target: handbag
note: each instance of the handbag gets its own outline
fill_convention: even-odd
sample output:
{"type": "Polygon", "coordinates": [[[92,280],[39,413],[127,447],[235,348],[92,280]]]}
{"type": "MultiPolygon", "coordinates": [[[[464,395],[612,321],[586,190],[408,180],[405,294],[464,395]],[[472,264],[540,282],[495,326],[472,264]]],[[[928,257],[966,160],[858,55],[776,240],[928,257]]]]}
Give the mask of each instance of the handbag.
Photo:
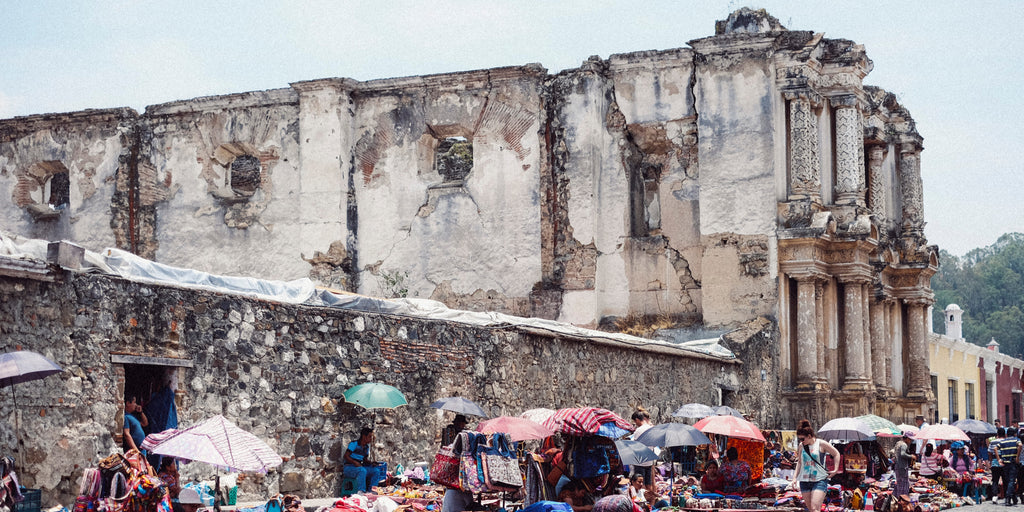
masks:
{"type": "Polygon", "coordinates": [[[843,456],[843,463],[844,471],[848,473],[866,473],[868,464],[868,459],[859,443],[854,442],[848,445],[843,456]]]}
{"type": "Polygon", "coordinates": [[[479,455],[477,452],[480,438],[485,436],[476,432],[461,432],[460,437],[464,436],[462,440],[462,452],[460,456],[460,487],[462,491],[473,493],[480,493],[486,491],[487,487],[486,483],[481,476],[482,472],[479,455]]]}
{"type": "Polygon", "coordinates": [[[516,456],[512,453],[510,440],[507,433],[493,433],[490,439],[490,445],[482,453],[482,458],[486,482],[491,491],[513,491],[522,487],[523,479],[516,456]]]}
{"type": "Polygon", "coordinates": [[[460,475],[460,457],[462,449],[461,441],[464,437],[460,434],[455,436],[455,440],[450,445],[442,446],[438,451],[430,468],[429,474],[431,480],[446,487],[461,490],[460,475]]]}
{"type": "Polygon", "coordinates": [[[131,491],[124,473],[119,472],[114,474],[110,485],[111,491],[109,496],[98,500],[98,512],[123,512],[126,507],[128,499],[131,495],[131,491]],[[119,488],[123,490],[123,495],[117,496],[119,488]]]}

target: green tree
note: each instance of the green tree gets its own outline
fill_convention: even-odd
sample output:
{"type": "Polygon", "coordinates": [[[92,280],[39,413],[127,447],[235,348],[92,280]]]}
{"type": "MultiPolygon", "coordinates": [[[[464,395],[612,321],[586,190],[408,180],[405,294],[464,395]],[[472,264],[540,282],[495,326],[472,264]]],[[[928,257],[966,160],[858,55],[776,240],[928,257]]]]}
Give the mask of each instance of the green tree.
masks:
{"type": "MultiPolygon", "coordinates": [[[[1024,233],[1010,233],[1002,236],[992,246],[971,250],[961,259],[945,251],[940,251],[940,269],[932,280],[932,287],[935,292],[936,308],[944,308],[951,303],[957,303],[964,311],[963,335],[968,341],[985,346],[993,338],[1001,345],[1001,352],[1013,355],[1021,355],[1024,351],[1024,233]]],[[[943,332],[942,314],[933,319],[936,332],[943,332]]]]}

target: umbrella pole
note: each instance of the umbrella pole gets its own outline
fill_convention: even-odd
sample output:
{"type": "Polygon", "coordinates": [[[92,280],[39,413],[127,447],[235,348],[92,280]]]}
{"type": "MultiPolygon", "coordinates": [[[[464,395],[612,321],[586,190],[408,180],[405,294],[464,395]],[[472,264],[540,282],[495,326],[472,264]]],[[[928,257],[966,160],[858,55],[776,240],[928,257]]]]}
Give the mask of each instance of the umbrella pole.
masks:
{"type": "Polygon", "coordinates": [[[12,383],[11,387],[12,393],[12,398],[14,405],[15,424],[14,427],[15,445],[14,449],[15,455],[14,469],[16,474],[20,472],[18,466],[21,451],[20,446],[20,412],[17,405],[15,387],[12,383]]]}
{"type": "Polygon", "coordinates": [[[215,477],[214,498],[214,508],[215,512],[221,512],[220,497],[220,482],[219,469],[218,469],[215,477]]]}

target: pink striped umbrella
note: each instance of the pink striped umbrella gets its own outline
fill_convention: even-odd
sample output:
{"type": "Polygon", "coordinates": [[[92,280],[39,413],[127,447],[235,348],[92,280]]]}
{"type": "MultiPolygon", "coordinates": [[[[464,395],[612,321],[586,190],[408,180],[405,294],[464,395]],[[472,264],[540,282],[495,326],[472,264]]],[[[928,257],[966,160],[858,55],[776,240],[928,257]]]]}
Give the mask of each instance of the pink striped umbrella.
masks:
{"type": "Polygon", "coordinates": [[[265,473],[269,469],[282,464],[283,459],[265,443],[254,435],[241,429],[219,414],[187,429],[177,430],[172,429],[148,436],[141,447],[155,454],[193,461],[200,461],[232,471],[265,473]]]}
{"type": "Polygon", "coordinates": [[[578,436],[599,435],[616,438],[625,433],[632,432],[635,427],[629,422],[613,412],[605,409],[592,407],[585,407],[581,408],[574,408],[560,409],[541,424],[552,431],[578,436]]]}

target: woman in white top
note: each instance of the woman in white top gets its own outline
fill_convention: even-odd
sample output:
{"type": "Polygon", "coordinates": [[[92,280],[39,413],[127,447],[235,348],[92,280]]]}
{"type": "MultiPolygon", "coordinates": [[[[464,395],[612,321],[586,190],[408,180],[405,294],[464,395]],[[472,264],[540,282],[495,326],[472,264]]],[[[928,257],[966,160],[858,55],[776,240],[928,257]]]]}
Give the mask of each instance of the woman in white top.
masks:
{"type": "Polygon", "coordinates": [[[808,512],[820,512],[827,488],[827,480],[840,471],[839,464],[840,454],[830,443],[816,438],[816,433],[807,419],[801,421],[797,429],[797,435],[799,442],[799,462],[793,485],[794,489],[798,482],[808,512]],[[834,467],[830,468],[825,467],[826,462],[825,455],[831,455],[834,467]]]}

